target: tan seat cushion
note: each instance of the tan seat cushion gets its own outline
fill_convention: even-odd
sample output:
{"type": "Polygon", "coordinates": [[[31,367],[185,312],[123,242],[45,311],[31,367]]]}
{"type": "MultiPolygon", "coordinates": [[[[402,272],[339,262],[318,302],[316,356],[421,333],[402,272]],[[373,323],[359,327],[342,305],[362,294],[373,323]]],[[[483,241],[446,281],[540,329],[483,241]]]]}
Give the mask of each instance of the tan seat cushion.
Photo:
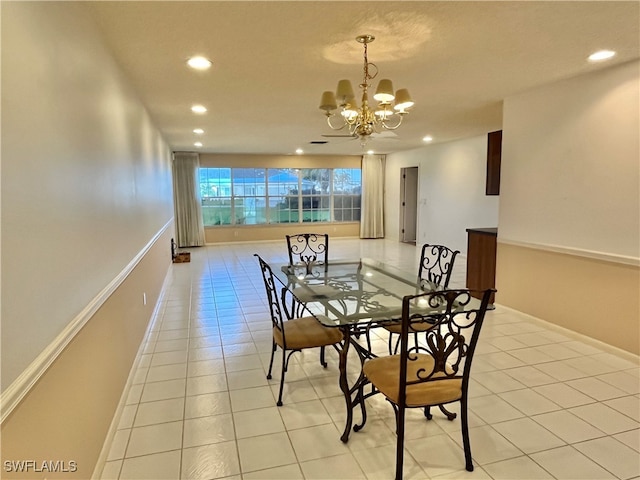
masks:
{"type": "MultiPolygon", "coordinates": [[[[462,395],[462,378],[452,378],[451,379],[435,380],[407,386],[406,405],[410,407],[416,407],[441,404],[459,400],[462,395]]],[[[392,355],[373,359],[366,362],[363,367],[364,373],[374,386],[390,400],[397,404],[398,400],[399,387],[400,355],[392,355]]],[[[407,361],[407,381],[416,379],[416,372],[421,368],[425,369],[426,374],[432,371],[434,363],[433,358],[427,354],[419,354],[417,361],[407,361]]]]}
{"type": "MultiPolygon", "coordinates": [[[[408,333],[417,332],[423,332],[428,330],[434,327],[434,325],[427,322],[415,322],[411,324],[411,328],[408,333]]],[[[387,324],[382,327],[390,332],[397,334],[401,334],[402,323],[398,322],[387,324]]]]}
{"type": "Polygon", "coordinates": [[[293,290],[294,295],[300,302],[305,303],[326,299],[331,299],[343,295],[342,291],[329,285],[310,285],[307,287],[298,287],[293,290]]]}
{"type": "MultiPolygon", "coordinates": [[[[331,345],[340,342],[343,337],[341,331],[337,328],[324,327],[316,318],[310,316],[289,320],[284,322],[284,336],[286,339],[286,349],[293,350],[325,346],[331,345]]],[[[281,348],[285,348],[282,332],[278,329],[274,327],[273,332],[274,340],[281,348]]]]}

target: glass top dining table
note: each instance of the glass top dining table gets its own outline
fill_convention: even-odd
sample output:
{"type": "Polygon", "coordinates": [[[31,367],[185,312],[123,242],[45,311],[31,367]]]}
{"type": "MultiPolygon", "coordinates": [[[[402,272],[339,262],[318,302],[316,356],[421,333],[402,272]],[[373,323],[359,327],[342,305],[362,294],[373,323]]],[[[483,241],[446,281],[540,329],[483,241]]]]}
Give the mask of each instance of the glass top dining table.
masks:
{"type": "MultiPolygon", "coordinates": [[[[438,286],[420,278],[414,273],[409,273],[388,264],[368,258],[362,258],[355,260],[343,260],[310,266],[302,265],[284,265],[273,270],[278,279],[298,301],[303,303],[312,314],[316,314],[319,321],[329,327],[349,326],[355,328],[377,326],[396,321],[401,319],[403,297],[438,290],[438,286]]],[[[480,308],[480,300],[472,299],[466,309],[480,308]]]]}
{"type": "MultiPolygon", "coordinates": [[[[343,260],[331,261],[326,264],[296,265],[284,265],[273,269],[274,275],[282,284],[282,302],[289,317],[303,314],[296,307],[301,307],[311,313],[325,326],[341,328],[344,340],[339,349],[340,387],[345,397],[347,408],[347,420],[341,440],[347,442],[353,421],[353,409],[365,399],[357,396],[363,383],[367,381],[363,374],[350,386],[347,377],[347,359],[350,346],[356,351],[362,365],[369,358],[375,357],[368,343],[370,329],[401,320],[403,298],[440,289],[434,284],[421,279],[416,275],[371,258],[360,258],[355,260],[343,260]],[[365,337],[368,341],[364,345],[361,337],[365,337]]],[[[466,311],[480,309],[480,299],[470,298],[469,302],[460,308],[466,311]]],[[[425,315],[425,311],[432,310],[434,315],[438,315],[438,308],[417,303],[413,307],[425,315]]],[[[353,429],[358,430],[357,424],[353,429]]]]}

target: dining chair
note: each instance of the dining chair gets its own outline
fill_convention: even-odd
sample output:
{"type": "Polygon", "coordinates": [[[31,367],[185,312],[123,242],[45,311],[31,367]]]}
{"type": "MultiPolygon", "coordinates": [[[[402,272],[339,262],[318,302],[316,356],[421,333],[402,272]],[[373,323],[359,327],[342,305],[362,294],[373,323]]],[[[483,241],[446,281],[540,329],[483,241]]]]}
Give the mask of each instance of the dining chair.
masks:
{"type": "MultiPolygon", "coordinates": [[[[376,393],[382,393],[391,404],[395,412],[397,440],[396,451],[396,480],[402,479],[405,426],[405,409],[410,408],[423,408],[427,421],[432,419],[430,408],[436,405],[452,421],[457,415],[448,411],[444,405],[460,401],[461,427],[466,470],[473,471],[473,466],[468,426],[468,390],[472,360],[493,288],[478,293],[481,298],[478,309],[468,309],[469,302],[477,302],[468,289],[434,291],[418,295],[406,296],[403,300],[399,354],[380,357],[364,361],[363,372],[376,393]],[[409,336],[414,333],[421,335],[420,343],[409,342],[409,336]],[[415,324],[421,325],[419,332],[413,329],[415,324]],[[430,324],[430,329],[423,329],[424,322],[430,324]]],[[[361,430],[366,420],[363,386],[359,392],[363,409],[363,423],[356,429],[361,430]]]]}
{"type": "Polygon", "coordinates": [[[328,234],[301,233],[293,235],[286,235],[286,238],[290,265],[305,265],[309,272],[315,265],[325,265],[328,261],[329,238],[328,234]]]}
{"type": "MultiPolygon", "coordinates": [[[[450,281],[456,257],[461,251],[451,249],[443,245],[427,244],[422,245],[420,261],[418,271],[418,278],[421,284],[429,283],[428,289],[438,288],[447,289],[450,281]]],[[[399,339],[393,347],[393,334],[400,335],[401,325],[399,322],[383,326],[389,333],[388,343],[390,355],[398,350],[399,339]]],[[[416,325],[415,329],[419,331],[419,326],[416,325]]],[[[428,324],[424,326],[428,329],[428,324]]]]}
{"type": "MultiPolygon", "coordinates": [[[[289,266],[297,268],[304,268],[305,275],[317,278],[315,294],[324,293],[329,295],[333,294],[334,289],[327,286],[323,286],[323,280],[322,275],[328,264],[328,260],[329,238],[328,234],[305,233],[286,235],[286,239],[289,259],[289,266]]],[[[291,299],[291,305],[285,305],[285,313],[289,316],[301,307],[304,309],[304,304],[312,300],[309,292],[303,289],[296,289],[291,299]]]]}
{"type": "Polygon", "coordinates": [[[337,349],[336,345],[343,340],[342,332],[337,328],[326,327],[321,324],[317,317],[311,315],[287,319],[283,315],[277,284],[270,266],[257,254],[253,254],[258,258],[265,286],[272,324],[272,348],[267,379],[272,379],[272,370],[275,353],[279,346],[282,351],[282,362],[279,391],[277,405],[282,407],[282,401],[284,381],[291,355],[304,349],[320,347],[320,362],[323,367],[328,367],[325,358],[325,346],[333,346],[337,349]]]}

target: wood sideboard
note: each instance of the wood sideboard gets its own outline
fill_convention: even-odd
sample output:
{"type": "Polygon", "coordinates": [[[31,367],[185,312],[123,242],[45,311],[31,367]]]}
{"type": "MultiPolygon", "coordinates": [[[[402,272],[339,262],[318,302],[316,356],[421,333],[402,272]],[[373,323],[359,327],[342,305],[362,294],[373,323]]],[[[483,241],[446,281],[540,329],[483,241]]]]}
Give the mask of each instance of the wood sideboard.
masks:
{"type": "MultiPolygon", "coordinates": [[[[467,267],[466,282],[467,288],[474,290],[484,290],[488,288],[495,288],[496,259],[497,241],[497,228],[470,228],[466,230],[468,239],[467,250],[467,267]]],[[[494,303],[495,298],[495,294],[491,296],[490,303],[494,303]]]]}

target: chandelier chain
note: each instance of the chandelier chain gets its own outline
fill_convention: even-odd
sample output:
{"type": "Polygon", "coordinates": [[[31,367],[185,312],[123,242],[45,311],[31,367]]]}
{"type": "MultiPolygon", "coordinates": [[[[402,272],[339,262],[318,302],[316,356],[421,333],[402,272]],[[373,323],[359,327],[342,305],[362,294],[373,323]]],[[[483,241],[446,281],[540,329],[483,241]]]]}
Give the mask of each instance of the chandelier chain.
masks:
{"type": "Polygon", "coordinates": [[[373,79],[377,76],[378,72],[377,66],[373,63],[368,61],[367,48],[368,42],[364,42],[364,81],[363,83],[368,85],[368,81],[373,79]],[[370,66],[371,67],[375,68],[375,73],[371,74],[370,75],[369,71],[370,66]]]}

